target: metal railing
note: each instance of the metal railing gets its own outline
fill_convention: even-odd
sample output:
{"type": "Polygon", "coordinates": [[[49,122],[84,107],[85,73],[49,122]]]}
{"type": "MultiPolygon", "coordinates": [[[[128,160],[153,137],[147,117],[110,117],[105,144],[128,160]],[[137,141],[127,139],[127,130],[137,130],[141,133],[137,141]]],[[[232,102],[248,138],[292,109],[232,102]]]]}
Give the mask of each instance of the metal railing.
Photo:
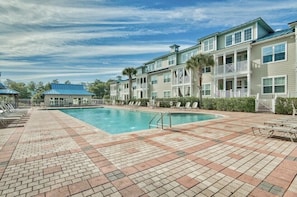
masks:
{"type": "Polygon", "coordinates": [[[162,131],[164,128],[164,126],[168,126],[170,129],[172,125],[171,118],[171,113],[166,113],[160,112],[162,113],[156,113],[150,121],[149,124],[149,128],[155,127],[157,128],[161,127],[162,131]],[[168,118],[169,123],[167,124],[164,123],[164,117],[167,116],[168,118]]]}

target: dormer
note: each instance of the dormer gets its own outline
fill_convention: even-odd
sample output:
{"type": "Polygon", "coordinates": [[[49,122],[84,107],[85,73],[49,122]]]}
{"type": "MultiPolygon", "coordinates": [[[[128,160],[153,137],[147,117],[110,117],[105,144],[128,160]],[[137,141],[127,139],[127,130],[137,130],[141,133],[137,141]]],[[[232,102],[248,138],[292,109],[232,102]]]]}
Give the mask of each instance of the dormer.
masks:
{"type": "Polygon", "coordinates": [[[208,53],[212,51],[217,50],[217,34],[219,33],[216,33],[209,35],[202,38],[198,40],[198,44],[200,44],[201,48],[201,52],[204,53],[208,53]]]}
{"type": "Polygon", "coordinates": [[[214,50],[218,50],[241,44],[247,42],[252,42],[252,41],[260,38],[265,36],[270,33],[273,33],[274,31],[261,17],[258,18],[243,24],[239,25],[218,33],[205,37],[202,39],[200,39],[202,45],[202,51],[206,51],[208,49],[212,49],[210,44],[210,48],[208,43],[212,41],[211,37],[213,37],[215,42],[214,45],[214,50]],[[207,42],[207,39],[211,39],[209,40],[207,42]]]}

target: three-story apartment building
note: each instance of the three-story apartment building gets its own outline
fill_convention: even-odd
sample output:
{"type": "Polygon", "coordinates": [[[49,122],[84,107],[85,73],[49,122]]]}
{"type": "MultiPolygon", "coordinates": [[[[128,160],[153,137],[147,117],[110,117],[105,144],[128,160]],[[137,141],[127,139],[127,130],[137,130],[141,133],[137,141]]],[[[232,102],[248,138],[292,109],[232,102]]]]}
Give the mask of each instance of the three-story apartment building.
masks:
{"type": "MultiPolygon", "coordinates": [[[[289,23],[289,28],[281,31],[275,31],[261,18],[256,19],[221,32],[211,34],[199,39],[196,45],[179,51],[179,45],[174,45],[170,46],[171,50],[168,54],[156,58],[148,62],[137,68],[137,73],[134,80],[133,93],[133,98],[146,98],[150,99],[161,98],[167,98],[197,96],[196,87],[198,82],[194,80],[192,71],[186,69],[186,62],[193,56],[200,53],[204,53],[213,55],[215,62],[214,68],[207,65],[203,68],[202,87],[202,91],[203,97],[219,98],[220,97],[243,97],[259,95],[264,98],[271,98],[275,96],[290,97],[296,96],[297,88],[296,80],[297,76],[296,31],[297,22],[289,23]]],[[[128,81],[122,81],[117,84],[111,84],[111,98],[120,100],[124,100],[128,98],[128,81]],[[116,85],[117,91],[113,90],[116,85]]]]}

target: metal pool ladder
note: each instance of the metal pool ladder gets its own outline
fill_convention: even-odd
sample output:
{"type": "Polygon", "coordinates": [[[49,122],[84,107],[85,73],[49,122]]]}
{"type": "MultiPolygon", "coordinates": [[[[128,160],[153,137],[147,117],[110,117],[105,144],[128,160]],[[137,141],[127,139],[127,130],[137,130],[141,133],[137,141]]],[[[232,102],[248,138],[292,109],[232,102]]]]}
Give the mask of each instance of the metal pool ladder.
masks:
{"type": "Polygon", "coordinates": [[[149,124],[149,128],[155,127],[157,128],[161,127],[162,130],[165,127],[163,126],[167,126],[171,128],[171,113],[167,112],[159,112],[161,113],[156,113],[150,121],[149,124]],[[165,124],[164,122],[164,118],[168,116],[169,124],[165,124]]]}

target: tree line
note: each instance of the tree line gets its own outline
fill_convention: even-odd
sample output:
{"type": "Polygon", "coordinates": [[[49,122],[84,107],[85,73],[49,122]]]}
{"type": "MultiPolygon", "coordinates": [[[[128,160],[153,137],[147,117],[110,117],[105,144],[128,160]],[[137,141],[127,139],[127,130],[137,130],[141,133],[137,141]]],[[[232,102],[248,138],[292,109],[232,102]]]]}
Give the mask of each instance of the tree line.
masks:
{"type": "MultiPolygon", "coordinates": [[[[57,84],[61,83],[56,79],[51,82],[45,83],[41,82],[43,81],[37,82],[31,81],[27,83],[21,82],[16,82],[12,80],[8,79],[4,81],[4,85],[8,88],[19,92],[19,98],[22,99],[32,99],[33,101],[37,101],[41,99],[43,99],[43,93],[51,89],[51,85],[52,83],[57,84]]],[[[109,98],[110,94],[110,84],[114,82],[114,80],[109,80],[106,82],[101,81],[97,79],[94,82],[90,83],[80,83],[85,86],[88,91],[95,94],[95,98],[101,99],[104,98],[109,98]]],[[[68,80],[63,83],[66,84],[70,84],[72,83],[68,80]]]]}

